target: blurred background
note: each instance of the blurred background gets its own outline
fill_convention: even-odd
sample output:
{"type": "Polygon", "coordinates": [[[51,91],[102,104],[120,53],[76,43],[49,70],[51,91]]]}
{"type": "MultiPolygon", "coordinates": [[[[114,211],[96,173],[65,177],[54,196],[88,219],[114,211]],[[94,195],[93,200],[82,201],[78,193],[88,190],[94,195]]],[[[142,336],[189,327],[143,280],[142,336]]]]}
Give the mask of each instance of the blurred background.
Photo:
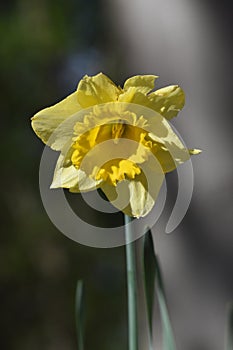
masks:
{"type": "MultiPolygon", "coordinates": [[[[104,350],[127,349],[127,314],[124,248],[98,249],[82,246],[63,236],[49,220],[41,202],[38,183],[38,171],[43,145],[30,128],[30,117],[39,110],[60,100],[76,89],[77,84],[84,74],[93,75],[102,70],[120,85],[130,75],[143,74],[154,74],[161,75],[157,87],[173,84],[180,84],[185,91],[187,99],[186,106],[174,123],[188,146],[204,149],[203,155],[193,158],[195,184],[192,202],[186,216],[180,226],[170,235],[165,234],[166,214],[153,229],[154,236],[162,267],[170,312],[178,350],[215,350],[223,348],[226,319],[227,303],[233,299],[232,257],[232,208],[232,96],[232,5],[231,1],[139,0],[116,1],[98,0],[57,0],[14,0],[0,3],[0,31],[1,137],[1,206],[0,285],[1,314],[0,321],[0,348],[5,350],[72,350],[77,348],[74,319],[74,296],[77,279],[83,278],[85,284],[87,309],[86,349],[104,350]]],[[[169,175],[168,186],[172,190],[177,178],[169,175]]],[[[160,344],[155,340],[155,349],[161,349],[160,344]]]]}

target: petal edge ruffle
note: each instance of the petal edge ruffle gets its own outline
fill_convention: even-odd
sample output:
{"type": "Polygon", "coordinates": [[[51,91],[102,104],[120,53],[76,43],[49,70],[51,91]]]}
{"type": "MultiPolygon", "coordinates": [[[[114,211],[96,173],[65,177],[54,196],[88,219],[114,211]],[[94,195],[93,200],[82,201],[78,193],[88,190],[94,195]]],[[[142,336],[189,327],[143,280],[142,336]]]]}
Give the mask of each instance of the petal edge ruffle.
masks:
{"type": "Polygon", "coordinates": [[[124,86],[124,91],[126,91],[130,88],[133,87],[137,89],[137,91],[142,92],[140,93],[146,94],[150,92],[154,87],[155,81],[158,77],[159,76],[151,75],[139,75],[131,77],[125,81],[124,86]]]}

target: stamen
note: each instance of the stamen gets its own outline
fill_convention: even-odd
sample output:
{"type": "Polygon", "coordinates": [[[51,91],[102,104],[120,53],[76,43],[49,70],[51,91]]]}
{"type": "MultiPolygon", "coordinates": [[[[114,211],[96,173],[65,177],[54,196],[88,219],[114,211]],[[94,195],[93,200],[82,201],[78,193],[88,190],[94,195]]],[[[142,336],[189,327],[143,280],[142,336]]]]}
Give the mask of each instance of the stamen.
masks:
{"type": "Polygon", "coordinates": [[[114,143],[118,143],[119,140],[122,136],[125,130],[126,124],[119,122],[121,123],[114,123],[112,127],[112,139],[114,139],[114,143]]]}

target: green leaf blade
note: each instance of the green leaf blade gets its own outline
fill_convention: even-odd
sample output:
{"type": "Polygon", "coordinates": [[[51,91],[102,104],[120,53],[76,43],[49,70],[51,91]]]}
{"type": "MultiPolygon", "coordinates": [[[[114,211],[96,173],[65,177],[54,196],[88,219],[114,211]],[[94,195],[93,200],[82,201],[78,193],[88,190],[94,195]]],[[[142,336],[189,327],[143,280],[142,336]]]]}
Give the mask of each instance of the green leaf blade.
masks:
{"type": "Polygon", "coordinates": [[[155,295],[157,296],[158,303],[160,312],[163,336],[163,350],[176,350],[175,342],[172,328],[168,311],[163,283],[160,266],[157,255],[156,256],[155,252],[152,234],[150,230],[148,230],[145,236],[144,247],[144,268],[145,288],[147,303],[148,317],[148,321],[150,330],[151,344],[152,344],[153,318],[153,307],[155,295]]]}
{"type": "Polygon", "coordinates": [[[83,282],[82,280],[78,280],[76,289],[75,300],[75,312],[76,330],[77,336],[78,350],[84,350],[84,289],[83,282]]]}
{"type": "Polygon", "coordinates": [[[152,236],[150,231],[148,231],[145,236],[144,245],[144,275],[145,289],[146,299],[147,309],[148,319],[150,334],[152,335],[153,313],[154,297],[155,291],[155,287],[156,265],[156,261],[154,252],[154,248],[152,236]]]}

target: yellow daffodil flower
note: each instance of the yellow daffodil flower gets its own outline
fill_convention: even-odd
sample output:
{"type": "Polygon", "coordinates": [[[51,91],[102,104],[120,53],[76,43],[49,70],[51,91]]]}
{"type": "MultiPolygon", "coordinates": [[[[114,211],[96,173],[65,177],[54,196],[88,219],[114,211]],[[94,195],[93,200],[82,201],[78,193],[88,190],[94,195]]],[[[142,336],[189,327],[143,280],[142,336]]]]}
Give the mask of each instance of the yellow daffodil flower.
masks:
{"type": "Polygon", "coordinates": [[[165,87],[152,92],[157,76],[151,75],[134,76],[127,80],[122,88],[117,86],[105,75],[101,73],[93,77],[85,76],[79,83],[76,91],[60,102],[37,113],[32,119],[32,126],[34,131],[43,142],[60,153],[55,170],[51,188],[67,188],[72,192],[83,192],[101,188],[109,200],[115,206],[126,214],[135,217],[142,217],[149,213],[156,200],[164,178],[164,174],[171,171],[190,158],[190,154],[199,154],[199,150],[188,150],[172,128],[168,121],[177,115],[184,105],[185,99],[183,90],[177,85],[165,87]]]}

